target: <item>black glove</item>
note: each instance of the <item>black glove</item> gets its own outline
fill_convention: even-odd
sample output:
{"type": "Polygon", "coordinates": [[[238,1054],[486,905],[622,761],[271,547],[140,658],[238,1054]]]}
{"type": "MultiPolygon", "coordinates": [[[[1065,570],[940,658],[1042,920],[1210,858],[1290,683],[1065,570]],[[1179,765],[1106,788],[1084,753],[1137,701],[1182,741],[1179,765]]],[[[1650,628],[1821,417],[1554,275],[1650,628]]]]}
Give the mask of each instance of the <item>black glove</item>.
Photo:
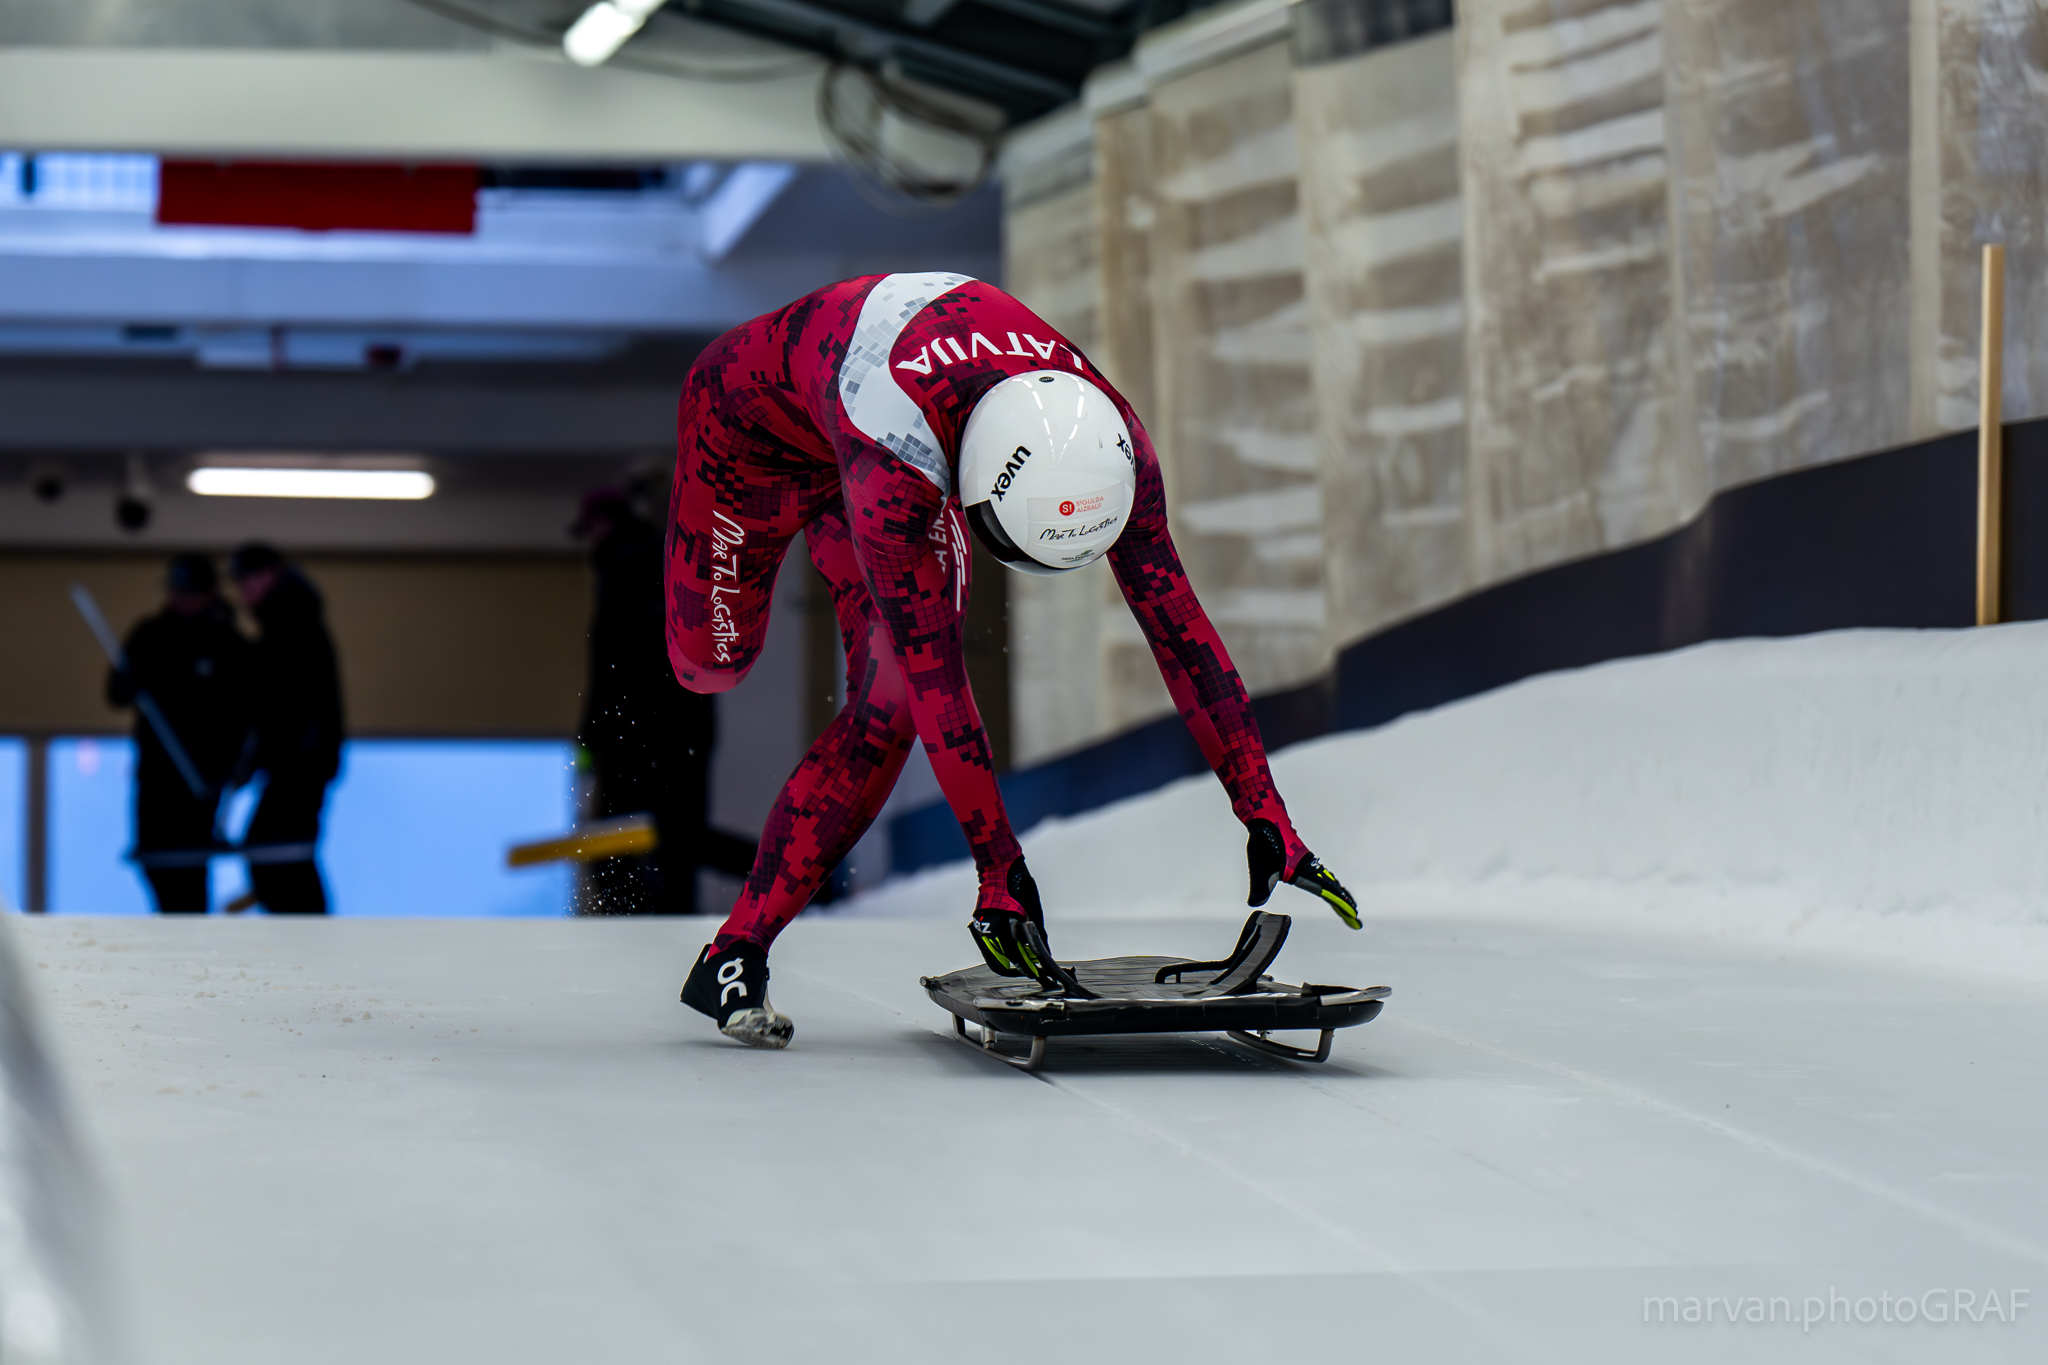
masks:
{"type": "Polygon", "coordinates": [[[1248,906],[1259,907],[1266,903],[1275,887],[1284,879],[1291,885],[1324,899],[1349,929],[1362,928],[1356,905],[1356,899],[1313,854],[1304,849],[1291,876],[1287,875],[1287,858],[1285,845],[1276,825],[1259,817],[1249,822],[1247,854],[1250,879],[1248,906]]]}
{"type": "Polygon", "coordinates": [[[1005,887],[1017,910],[1006,907],[978,907],[970,922],[970,931],[989,968],[1000,976],[1043,978],[1043,962],[1024,931],[1026,923],[1036,923],[1043,943],[1043,910],[1037,887],[1021,856],[1010,866],[1005,887]]]}
{"type": "Polygon", "coordinates": [[[1045,938],[1042,906],[1036,884],[1021,857],[1009,869],[1005,888],[1018,908],[979,907],[970,921],[970,931],[989,969],[1000,976],[1033,978],[1048,990],[1074,998],[1093,998],[1093,993],[1082,987],[1075,977],[1054,958],[1045,938]]]}

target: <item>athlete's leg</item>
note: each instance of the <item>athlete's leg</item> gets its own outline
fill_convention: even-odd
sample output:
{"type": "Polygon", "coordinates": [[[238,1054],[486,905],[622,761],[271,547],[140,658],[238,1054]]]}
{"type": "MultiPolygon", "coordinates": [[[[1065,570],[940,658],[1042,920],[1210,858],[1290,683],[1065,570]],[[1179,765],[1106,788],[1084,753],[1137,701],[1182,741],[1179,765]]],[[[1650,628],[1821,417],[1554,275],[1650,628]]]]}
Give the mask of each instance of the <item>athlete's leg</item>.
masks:
{"type": "Polygon", "coordinates": [[[760,841],[760,852],[743,893],[713,944],[720,951],[743,937],[765,948],[808,902],[830,872],[868,829],[895,783],[916,736],[906,702],[902,676],[879,625],[853,553],[843,508],[835,505],[814,518],[804,530],[809,553],[832,592],[847,662],[847,704],[811,747],[778,796],[760,841]]]}
{"type": "Polygon", "coordinates": [[[791,419],[775,392],[754,387],[726,388],[727,368],[708,355],[692,368],[681,402],[678,463],[672,492],[666,550],[667,645],[672,666],[681,684],[698,694],[728,691],[747,674],[764,644],[776,575],[792,538],[820,504],[836,498],[837,472],[793,447],[791,419]]]}
{"type": "Polygon", "coordinates": [[[981,881],[980,907],[1028,911],[1009,886],[1010,872],[1022,853],[1004,809],[991,747],[971,691],[965,665],[963,634],[971,571],[966,532],[957,503],[940,494],[921,473],[889,452],[860,449],[843,458],[844,497],[854,529],[854,551],[905,685],[907,703],[941,789],[960,824],[981,881]]]}

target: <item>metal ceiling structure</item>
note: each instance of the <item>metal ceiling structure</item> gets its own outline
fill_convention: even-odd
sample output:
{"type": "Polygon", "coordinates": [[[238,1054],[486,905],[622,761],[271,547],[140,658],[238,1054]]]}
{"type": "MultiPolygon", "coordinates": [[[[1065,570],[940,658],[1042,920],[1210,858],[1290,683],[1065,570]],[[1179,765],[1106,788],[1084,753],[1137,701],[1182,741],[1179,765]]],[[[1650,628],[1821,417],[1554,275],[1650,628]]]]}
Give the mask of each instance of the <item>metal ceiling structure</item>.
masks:
{"type": "MultiPolygon", "coordinates": [[[[653,13],[643,34],[633,18],[632,41],[574,58],[580,64],[604,63],[683,74],[693,44],[712,31],[758,43],[765,52],[808,54],[829,64],[817,91],[817,122],[836,155],[883,194],[877,201],[927,210],[947,207],[972,194],[991,174],[1005,131],[1077,100],[1091,71],[1127,55],[1142,33],[1209,5],[1215,0],[671,0],[653,13]]],[[[559,0],[466,0],[407,0],[408,4],[496,37],[533,45],[561,44],[573,26],[614,6],[555,8],[559,0]]],[[[717,79],[746,80],[730,66],[717,79]]]]}
{"type": "Polygon", "coordinates": [[[912,202],[953,203],[982,181],[1003,131],[1074,100],[1093,69],[1126,56],[1141,35],[1213,0],[670,0],[596,70],[568,60],[562,42],[591,0],[96,0],[87,7],[0,0],[0,147],[24,150],[138,152],[207,157],[450,159],[489,162],[822,160],[836,155],[912,202]]]}
{"type": "MultiPolygon", "coordinates": [[[[711,80],[746,81],[755,73],[781,75],[790,68],[765,58],[775,50],[793,50],[914,81],[997,107],[1012,124],[1028,120],[1079,97],[1082,82],[1095,67],[1125,56],[1141,34],[1218,0],[670,0],[612,61],[623,68],[711,80]],[[704,33],[708,27],[766,42],[737,48],[704,33]]],[[[552,48],[588,5],[588,0],[404,0],[407,6],[492,38],[552,48]]],[[[347,34],[309,28],[299,42],[343,46],[371,41],[360,13],[347,34]]],[[[388,29],[403,45],[456,41],[394,16],[388,29]]],[[[183,0],[210,13],[240,9],[248,0],[183,0]]],[[[276,33],[276,19],[263,16],[261,31],[276,33]]],[[[138,0],[113,0],[118,7],[138,0]]]]}
{"type": "MultiPolygon", "coordinates": [[[[1141,34],[1217,0],[669,0],[655,25],[612,60],[651,71],[673,66],[685,45],[685,26],[709,25],[954,93],[999,108],[1011,124],[1024,122],[1079,97],[1082,81],[1097,66],[1124,57],[1141,34]]],[[[575,0],[411,0],[415,6],[507,39],[558,41],[585,6],[575,0]]]]}
{"type": "Polygon", "coordinates": [[[691,17],[863,67],[892,69],[903,77],[997,105],[1014,125],[1078,98],[1083,80],[1096,66],[1124,57],[1141,33],[1202,6],[1200,0],[881,0],[674,0],[673,6],[691,17]]]}
{"type": "MultiPolygon", "coordinates": [[[[1220,0],[668,0],[648,29],[611,60],[629,68],[682,74],[702,69],[687,66],[705,25],[944,90],[1000,109],[1010,124],[1024,122],[1079,97],[1082,83],[1094,68],[1125,56],[1141,34],[1220,0]]],[[[502,39],[556,44],[585,7],[584,0],[406,0],[413,6],[502,39]]],[[[721,74],[725,79],[745,79],[743,67],[727,66],[721,74]]]]}

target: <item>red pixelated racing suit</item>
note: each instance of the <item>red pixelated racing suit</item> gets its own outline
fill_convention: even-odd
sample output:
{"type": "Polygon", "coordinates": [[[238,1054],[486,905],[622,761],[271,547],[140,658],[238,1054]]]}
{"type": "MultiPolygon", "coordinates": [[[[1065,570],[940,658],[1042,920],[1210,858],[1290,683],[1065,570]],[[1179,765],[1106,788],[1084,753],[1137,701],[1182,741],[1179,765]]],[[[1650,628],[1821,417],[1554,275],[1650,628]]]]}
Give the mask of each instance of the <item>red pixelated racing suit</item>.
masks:
{"type": "Polygon", "coordinates": [[[742,680],[762,649],[776,574],[795,534],[804,531],[810,557],[830,587],[847,657],[847,703],[783,787],[760,841],[760,855],[716,946],[747,937],[767,947],[866,830],[892,788],[914,740],[922,737],[938,782],[966,836],[980,877],[978,908],[1018,909],[1005,880],[1020,851],[1000,798],[992,756],[969,686],[961,644],[971,554],[953,479],[962,430],[978,399],[1004,377],[1047,368],[1077,371],[1113,398],[1136,444],[1136,491],[1129,523],[1107,557],[1179,709],[1243,822],[1264,817],[1280,830],[1290,874],[1306,856],[1275,788],[1247,695],[1222,643],[1195,597],[1168,534],[1159,461],[1135,414],[1082,353],[1018,302],[990,284],[951,274],[901,274],[844,280],[730,331],[693,364],[680,405],[678,458],[667,537],[666,597],[668,654],[683,685],[702,694],[727,690],[742,680]]]}

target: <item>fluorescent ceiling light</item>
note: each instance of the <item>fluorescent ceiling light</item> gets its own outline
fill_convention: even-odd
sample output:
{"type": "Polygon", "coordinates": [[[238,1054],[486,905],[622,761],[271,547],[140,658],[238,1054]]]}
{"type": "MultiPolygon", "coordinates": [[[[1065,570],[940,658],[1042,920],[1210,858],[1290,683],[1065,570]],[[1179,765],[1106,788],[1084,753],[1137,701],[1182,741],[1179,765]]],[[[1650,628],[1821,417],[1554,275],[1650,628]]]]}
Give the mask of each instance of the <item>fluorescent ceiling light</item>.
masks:
{"type": "Polygon", "coordinates": [[[192,493],[209,496],[338,499],[413,500],[425,499],[434,492],[435,482],[430,474],[417,470],[379,469],[246,467],[204,466],[192,471],[185,482],[192,493]]]}
{"type": "Polygon", "coordinates": [[[563,50],[571,61],[581,66],[594,67],[604,63],[664,4],[666,0],[601,0],[588,8],[563,35],[563,50]]]}

